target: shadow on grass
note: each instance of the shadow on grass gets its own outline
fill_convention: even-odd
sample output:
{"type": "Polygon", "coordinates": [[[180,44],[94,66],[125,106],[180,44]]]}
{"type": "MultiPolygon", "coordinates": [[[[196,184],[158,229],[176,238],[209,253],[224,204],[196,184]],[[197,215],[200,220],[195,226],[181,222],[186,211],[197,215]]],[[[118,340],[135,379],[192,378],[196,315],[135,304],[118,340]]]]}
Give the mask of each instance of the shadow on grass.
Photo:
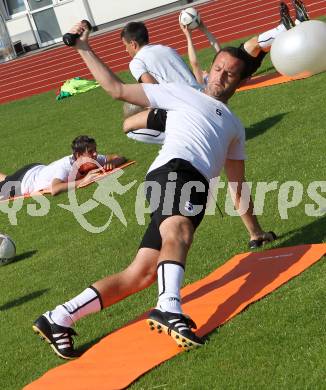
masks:
{"type": "Polygon", "coordinates": [[[19,306],[24,304],[34,299],[39,297],[49,290],[50,289],[42,289],[44,290],[39,290],[21,297],[8,302],[0,306],[0,311],[3,311],[11,309],[11,308],[19,306]]]}
{"type": "Polygon", "coordinates": [[[30,258],[37,253],[37,250],[31,250],[33,251],[28,251],[16,256],[15,257],[8,265],[11,264],[16,263],[16,262],[30,258]]]}
{"type": "Polygon", "coordinates": [[[289,237],[278,246],[281,247],[305,244],[321,243],[326,240],[326,215],[319,218],[315,221],[309,224],[295,230],[293,230],[283,235],[279,238],[284,238],[289,237]]]}
{"type": "MultiPolygon", "coordinates": [[[[306,247],[296,249],[297,257],[291,257],[283,256],[282,261],[277,258],[267,258],[263,260],[258,257],[256,252],[250,254],[232,269],[222,277],[207,284],[190,293],[183,298],[183,304],[203,296],[214,290],[221,289],[225,286],[234,282],[242,276],[246,281],[239,288],[236,293],[225,299],[225,301],[216,307],[216,310],[207,321],[199,330],[200,336],[205,335],[205,339],[210,337],[207,335],[212,332],[226,321],[233,312],[242,307],[241,311],[244,309],[243,304],[249,301],[277,279],[281,275],[287,272],[288,269],[295,265],[307,251],[306,247]]],[[[325,216],[299,229],[290,231],[280,236],[279,239],[287,239],[277,246],[282,247],[307,244],[318,243],[323,241],[326,235],[325,230],[326,220],[325,216]]],[[[78,347],[78,352],[82,354],[109,334],[104,334],[95,339],[83,344],[78,347]]],[[[123,327],[129,326],[148,317],[148,313],[143,313],[142,315],[124,325],[123,327]]],[[[119,330],[119,328],[108,333],[112,334],[119,330]]]]}
{"type": "Polygon", "coordinates": [[[85,352],[96,344],[109,334],[113,333],[114,332],[110,332],[106,334],[105,333],[101,336],[98,336],[98,337],[83,344],[78,346],[77,351],[80,356],[85,353],[85,352]]]}
{"type": "Polygon", "coordinates": [[[262,257],[254,253],[249,254],[231,269],[219,278],[200,287],[195,291],[187,295],[183,300],[184,303],[200,298],[215,291],[214,294],[223,294],[223,300],[216,304],[215,308],[205,322],[198,331],[198,336],[204,336],[211,332],[239,313],[249,305],[262,298],[298,274],[297,272],[301,273],[305,268],[296,264],[311,248],[310,244],[306,246],[293,248],[288,251],[274,253],[273,255],[262,257]]]}
{"type": "Polygon", "coordinates": [[[262,70],[259,70],[253,75],[256,76],[268,73],[273,71],[273,73],[276,71],[274,67],[272,65],[262,70]]]}
{"type": "Polygon", "coordinates": [[[261,135],[274,126],[283,119],[284,116],[288,114],[289,113],[282,113],[266,118],[254,124],[247,128],[246,129],[246,140],[249,140],[260,135],[261,135]]]}
{"type": "Polygon", "coordinates": [[[219,290],[227,295],[228,291],[222,289],[243,279],[236,292],[225,298],[223,302],[217,305],[215,311],[200,329],[201,336],[209,333],[241,311],[249,304],[255,302],[259,296],[259,300],[278,287],[306,269],[306,267],[298,267],[299,272],[294,268],[296,265],[311,248],[311,244],[316,243],[322,243],[326,235],[325,231],[326,219],[326,215],[309,224],[299,229],[284,234],[281,238],[285,238],[289,235],[291,237],[280,243],[279,248],[284,247],[293,247],[287,251],[277,252],[261,259],[263,252],[257,253],[250,253],[231,269],[219,278],[208,283],[183,298],[183,303],[197,299],[213,291],[219,290]],[[268,286],[275,286],[269,290],[268,286]]]}

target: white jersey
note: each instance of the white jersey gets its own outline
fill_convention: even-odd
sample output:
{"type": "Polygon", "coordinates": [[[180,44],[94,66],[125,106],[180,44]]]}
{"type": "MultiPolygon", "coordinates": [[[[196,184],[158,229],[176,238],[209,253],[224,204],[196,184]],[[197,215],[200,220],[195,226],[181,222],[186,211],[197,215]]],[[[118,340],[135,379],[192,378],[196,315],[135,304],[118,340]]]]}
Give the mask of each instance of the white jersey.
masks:
{"type": "Polygon", "coordinates": [[[203,175],[209,180],[220,175],[226,159],[244,160],[246,158],[244,149],[245,141],[245,129],[237,118],[226,105],[201,92],[187,86],[179,84],[141,84],[152,108],[159,108],[168,110],[166,124],[165,141],[157,157],[149,168],[149,172],[165,164],[173,158],[180,158],[189,162],[203,175]]]}
{"type": "Polygon", "coordinates": [[[169,47],[161,45],[156,45],[149,44],[142,47],[133,58],[129,65],[130,70],[134,78],[139,82],[141,77],[145,73],[149,73],[156,79],[158,83],[169,83],[174,82],[187,84],[197,89],[201,88],[187,65],[175,50],[169,47]]]}
{"type": "MultiPolygon", "coordinates": [[[[45,189],[49,188],[51,184],[54,179],[58,179],[67,183],[69,175],[72,171],[75,160],[72,156],[66,156],[48,165],[38,165],[34,167],[27,171],[22,180],[21,185],[21,190],[22,194],[26,194],[45,189]]],[[[107,160],[105,155],[98,155],[97,158],[98,163],[102,166],[104,166],[107,160]]]]}

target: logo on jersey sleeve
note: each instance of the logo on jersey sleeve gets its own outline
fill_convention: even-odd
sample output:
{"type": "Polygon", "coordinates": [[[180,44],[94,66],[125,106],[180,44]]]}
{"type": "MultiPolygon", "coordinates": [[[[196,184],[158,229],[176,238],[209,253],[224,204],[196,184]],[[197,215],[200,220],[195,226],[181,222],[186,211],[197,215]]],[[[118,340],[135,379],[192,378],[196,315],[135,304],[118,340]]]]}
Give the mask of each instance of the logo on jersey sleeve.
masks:
{"type": "Polygon", "coordinates": [[[216,113],[218,116],[222,116],[222,110],[218,108],[216,108],[216,113]]]}

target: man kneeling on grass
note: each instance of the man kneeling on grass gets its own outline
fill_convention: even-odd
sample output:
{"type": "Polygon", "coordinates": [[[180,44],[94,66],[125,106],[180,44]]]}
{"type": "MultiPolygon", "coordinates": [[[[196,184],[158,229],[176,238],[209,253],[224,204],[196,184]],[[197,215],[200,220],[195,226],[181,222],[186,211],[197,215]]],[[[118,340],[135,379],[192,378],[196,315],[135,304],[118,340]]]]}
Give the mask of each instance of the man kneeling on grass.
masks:
{"type": "Polygon", "coordinates": [[[45,190],[53,195],[67,191],[72,184],[68,182],[69,176],[75,178],[74,187],[78,187],[81,184],[88,182],[102,170],[107,170],[117,167],[127,161],[124,157],[116,155],[101,155],[97,153],[95,139],[82,135],[74,139],[72,143],[72,155],[64,157],[47,165],[36,163],[27,165],[17,171],[11,175],[6,175],[0,172],[0,199],[7,199],[11,197],[34,193],[41,190],[45,190]],[[74,175],[74,168],[76,171],[74,175]]]}
{"type": "Polygon", "coordinates": [[[166,133],[164,145],[149,169],[146,179],[148,185],[147,198],[153,210],[150,222],[133,262],[124,270],[94,283],[80,294],[51,311],[47,311],[34,322],[33,330],[48,341],[56,354],[65,359],[72,359],[78,355],[73,346],[72,336],[76,334],[72,327],[79,319],[108,307],[129,296],[151,285],[157,280],[158,284],[158,299],[156,308],[149,313],[148,322],[151,328],[156,327],[171,336],[181,348],[188,349],[203,345],[204,341],[191,330],[197,328],[193,320],[184,314],[181,307],[180,292],[183,280],[187,255],[194,237],[194,232],[204,217],[210,180],[220,175],[224,166],[229,181],[239,185],[229,187],[251,240],[272,241],[275,237],[270,233],[264,232],[253,214],[253,201],[248,198],[247,207],[242,207],[241,199],[242,187],[245,182],[244,158],[245,131],[240,122],[225,104],[248,73],[246,65],[238,48],[224,48],[217,55],[213,62],[204,94],[184,84],[124,84],[93,52],[88,43],[89,32],[85,24],[80,22],[70,32],[82,36],[77,41],[76,48],[95,78],[112,97],[144,107],[161,108],[167,110],[166,133]],[[171,191],[171,183],[175,190],[171,191]]]}

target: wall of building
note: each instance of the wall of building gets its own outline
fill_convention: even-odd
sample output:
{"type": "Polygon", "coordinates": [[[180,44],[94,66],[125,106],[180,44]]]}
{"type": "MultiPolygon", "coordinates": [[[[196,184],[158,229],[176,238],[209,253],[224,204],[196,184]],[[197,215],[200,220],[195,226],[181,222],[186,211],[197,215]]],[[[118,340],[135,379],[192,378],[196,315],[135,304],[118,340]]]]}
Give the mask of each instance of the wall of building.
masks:
{"type": "Polygon", "coordinates": [[[176,0],[144,0],[140,1],[132,0],[117,0],[113,1],[103,0],[88,0],[89,6],[91,10],[95,25],[100,25],[106,23],[132,15],[139,13],[162,6],[176,2],[176,0]]]}
{"type": "Polygon", "coordinates": [[[54,7],[54,11],[57,17],[60,28],[63,33],[67,32],[75,23],[81,20],[90,18],[85,7],[85,2],[82,0],[76,0],[60,3],[54,7]]]}
{"type": "Polygon", "coordinates": [[[20,15],[15,18],[6,21],[8,31],[11,38],[12,42],[19,40],[25,45],[31,46],[37,44],[37,42],[34,34],[27,14],[23,15],[20,15]]]}
{"type": "MultiPolygon", "coordinates": [[[[97,26],[104,24],[109,24],[115,21],[132,15],[137,14],[157,8],[167,6],[174,3],[179,3],[186,0],[143,0],[139,1],[135,0],[63,0],[61,1],[57,0],[54,5],[54,11],[56,15],[61,32],[66,33],[74,23],[83,19],[88,19],[92,25],[97,26]]],[[[6,22],[10,37],[13,42],[20,40],[22,44],[36,48],[37,42],[27,11],[10,17],[6,22]]],[[[2,0],[0,0],[0,10],[5,16],[5,9],[2,0]]]]}

